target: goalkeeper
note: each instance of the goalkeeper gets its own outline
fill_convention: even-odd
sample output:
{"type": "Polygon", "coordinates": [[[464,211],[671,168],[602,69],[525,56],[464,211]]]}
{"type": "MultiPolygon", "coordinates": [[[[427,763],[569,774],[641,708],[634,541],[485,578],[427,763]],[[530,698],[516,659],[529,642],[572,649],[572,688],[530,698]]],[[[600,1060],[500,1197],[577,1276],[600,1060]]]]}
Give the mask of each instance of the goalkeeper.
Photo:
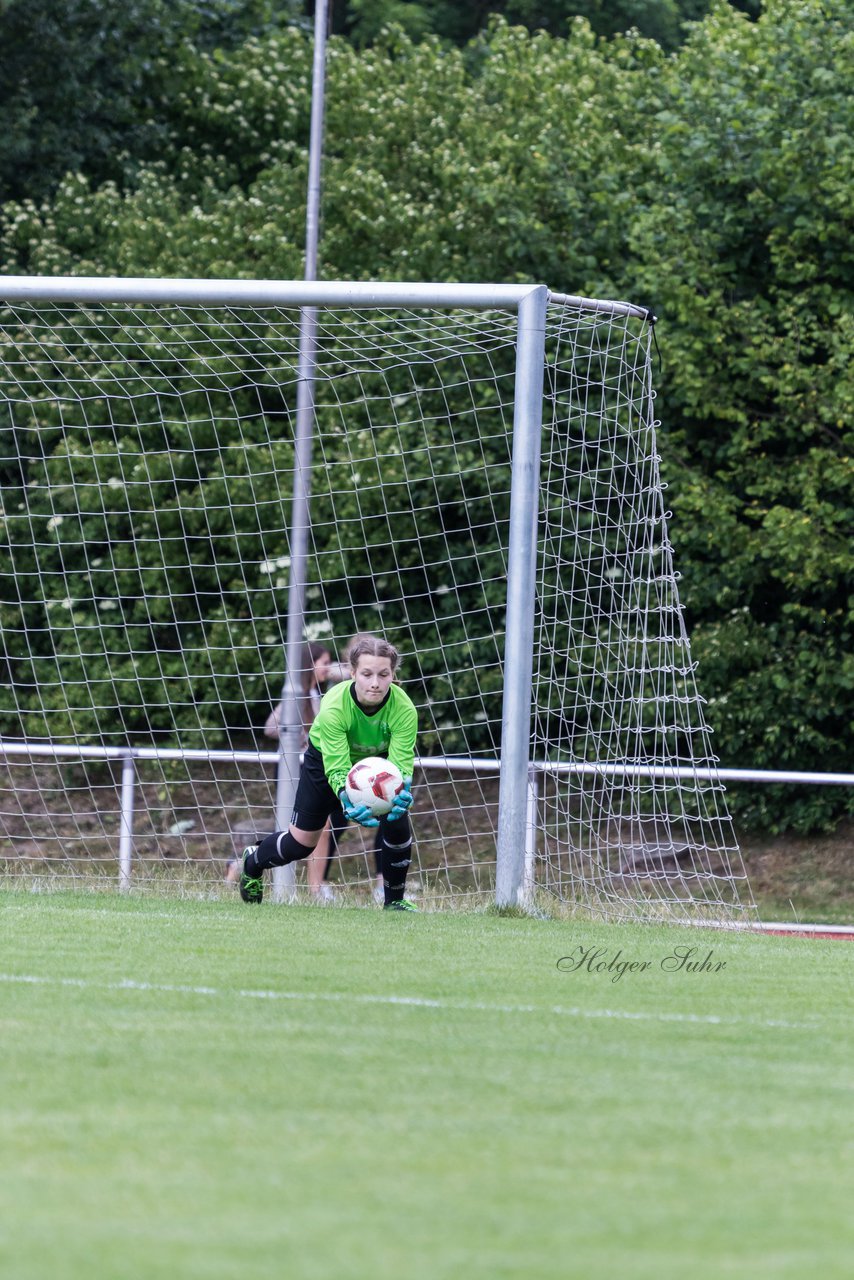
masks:
{"type": "Polygon", "coordinates": [[[411,858],[412,836],[408,813],[412,800],[411,787],[418,716],[413,702],[394,680],[400,655],[386,640],[370,635],[358,635],[349,648],[351,678],[334,686],[321,699],[319,711],[311,726],[299,778],[291,823],[288,830],[270,834],[243,852],[239,882],[242,901],[258,905],[263,899],[263,873],[269,868],[286,865],[309,856],[318,843],[331,812],[340,804],[347,819],[365,827],[379,828],[385,910],[417,910],[403,895],[411,858]],[[404,789],[396,796],[391,811],[378,821],[366,806],[353,806],[343,790],[351,765],[368,756],[381,756],[396,765],[404,779],[404,789]]]}

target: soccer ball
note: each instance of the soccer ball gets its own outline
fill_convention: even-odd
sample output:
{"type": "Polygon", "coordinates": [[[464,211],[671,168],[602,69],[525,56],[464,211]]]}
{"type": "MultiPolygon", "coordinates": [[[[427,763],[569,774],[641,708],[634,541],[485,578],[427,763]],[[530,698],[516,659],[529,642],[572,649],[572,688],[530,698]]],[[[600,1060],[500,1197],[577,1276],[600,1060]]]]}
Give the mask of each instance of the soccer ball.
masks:
{"type": "Polygon", "coordinates": [[[389,761],[378,757],[369,757],[360,761],[352,767],[346,779],[345,790],[348,798],[354,806],[366,805],[373,816],[378,818],[388,814],[392,807],[394,798],[403,788],[403,778],[398,768],[389,761]]]}

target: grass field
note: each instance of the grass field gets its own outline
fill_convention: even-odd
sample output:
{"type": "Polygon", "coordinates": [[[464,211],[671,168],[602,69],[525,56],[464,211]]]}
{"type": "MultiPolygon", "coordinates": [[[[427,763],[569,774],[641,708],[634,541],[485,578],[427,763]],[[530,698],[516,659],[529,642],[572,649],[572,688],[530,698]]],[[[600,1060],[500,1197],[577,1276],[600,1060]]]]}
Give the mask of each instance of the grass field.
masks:
{"type": "Polygon", "coordinates": [[[666,1280],[670,1277],[850,1277],[854,1252],[851,1110],[852,1105],[852,944],[682,929],[575,924],[460,913],[392,915],[378,911],[63,895],[0,894],[3,946],[0,981],[3,1044],[0,1190],[0,1274],[13,1280],[170,1280],[289,1277],[299,1280],[472,1280],[517,1277],[527,1280],[666,1280]],[[694,947],[701,971],[662,965],[681,947],[694,947]],[[590,967],[564,968],[590,948],[602,950],[590,967]],[[624,960],[650,963],[617,976],[624,960]]]}

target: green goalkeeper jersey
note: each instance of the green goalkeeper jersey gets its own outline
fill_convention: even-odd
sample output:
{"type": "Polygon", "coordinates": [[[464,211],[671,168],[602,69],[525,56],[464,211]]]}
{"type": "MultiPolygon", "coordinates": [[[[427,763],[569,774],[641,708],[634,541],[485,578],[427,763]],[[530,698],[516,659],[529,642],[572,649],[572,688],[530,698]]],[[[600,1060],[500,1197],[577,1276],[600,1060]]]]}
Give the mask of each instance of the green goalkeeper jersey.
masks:
{"type": "Polygon", "coordinates": [[[365,712],[354,698],[352,679],[334,686],[322,697],[318,713],[309,730],[309,740],[321,753],[327,778],[336,795],[344,787],[350,768],[361,759],[372,756],[387,758],[399,769],[404,778],[412,778],[417,727],[417,711],[412,701],[399,685],[392,684],[383,703],[371,713],[365,712]]]}

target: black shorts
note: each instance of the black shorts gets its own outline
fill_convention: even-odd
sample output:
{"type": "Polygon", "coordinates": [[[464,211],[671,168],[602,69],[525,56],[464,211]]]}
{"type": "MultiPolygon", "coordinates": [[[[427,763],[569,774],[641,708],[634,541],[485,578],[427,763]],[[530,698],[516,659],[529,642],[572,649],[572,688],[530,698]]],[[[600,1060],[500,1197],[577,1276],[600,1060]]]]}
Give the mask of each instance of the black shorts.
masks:
{"type": "MultiPolygon", "coordinates": [[[[322,830],[331,815],[333,847],[337,846],[338,836],[348,825],[340,800],[331,787],[325,772],[322,754],[310,741],[304,752],[291,821],[292,825],[302,831],[310,832],[322,830]]],[[[411,832],[407,814],[395,821],[394,826],[395,838],[409,839],[411,832]]],[[[387,826],[387,818],[382,818],[376,831],[375,848],[380,849],[384,830],[387,826]]]]}
{"type": "Polygon", "coordinates": [[[305,749],[290,823],[302,831],[317,831],[322,829],[333,812],[341,809],[340,799],[331,788],[325,772],[322,754],[310,741],[305,749]]]}

